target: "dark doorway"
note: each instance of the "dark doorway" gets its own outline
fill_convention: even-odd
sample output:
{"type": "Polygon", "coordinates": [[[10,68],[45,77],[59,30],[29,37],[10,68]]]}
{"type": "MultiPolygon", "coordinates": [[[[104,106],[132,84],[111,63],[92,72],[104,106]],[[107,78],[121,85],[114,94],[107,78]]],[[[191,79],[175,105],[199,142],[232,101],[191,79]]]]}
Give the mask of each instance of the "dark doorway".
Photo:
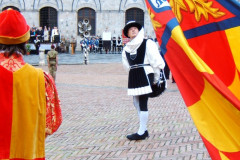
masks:
{"type": "MultiPolygon", "coordinates": [[[[78,12],[78,22],[83,21],[83,19],[87,18],[89,21],[90,26],[91,24],[91,28],[90,35],[93,36],[95,35],[95,31],[96,29],[95,24],[96,14],[95,10],[94,10],[90,8],[82,8],[84,9],[80,9],[78,12]]],[[[78,30],[78,35],[80,35],[79,28],[78,30]]]]}
{"type": "Polygon", "coordinates": [[[45,7],[41,9],[40,12],[40,26],[44,28],[44,26],[50,27],[52,29],[54,27],[58,27],[58,19],[57,10],[51,7],[45,7]]]}
{"type": "Polygon", "coordinates": [[[144,14],[143,10],[142,10],[138,8],[131,8],[127,10],[125,16],[125,23],[129,22],[130,21],[134,20],[139,23],[143,26],[144,26],[144,14]]]}

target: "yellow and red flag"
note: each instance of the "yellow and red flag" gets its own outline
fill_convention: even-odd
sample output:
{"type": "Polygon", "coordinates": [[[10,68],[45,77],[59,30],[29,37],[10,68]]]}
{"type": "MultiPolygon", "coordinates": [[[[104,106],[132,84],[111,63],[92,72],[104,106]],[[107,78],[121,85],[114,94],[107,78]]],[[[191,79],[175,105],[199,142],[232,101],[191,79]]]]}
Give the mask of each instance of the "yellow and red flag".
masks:
{"type": "Polygon", "coordinates": [[[184,100],[187,107],[196,126],[210,155],[213,160],[240,160],[240,46],[240,6],[235,0],[168,0],[145,0],[149,13],[162,53],[168,64],[184,100]]]}

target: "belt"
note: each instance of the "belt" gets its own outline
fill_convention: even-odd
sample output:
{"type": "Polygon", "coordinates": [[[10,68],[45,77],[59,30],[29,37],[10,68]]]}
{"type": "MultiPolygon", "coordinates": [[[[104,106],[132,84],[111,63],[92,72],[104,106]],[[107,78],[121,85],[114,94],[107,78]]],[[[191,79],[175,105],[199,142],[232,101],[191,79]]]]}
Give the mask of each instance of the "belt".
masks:
{"type": "Polygon", "coordinates": [[[131,64],[130,69],[132,69],[138,68],[146,66],[150,66],[150,64],[134,64],[136,65],[132,65],[131,64]]]}

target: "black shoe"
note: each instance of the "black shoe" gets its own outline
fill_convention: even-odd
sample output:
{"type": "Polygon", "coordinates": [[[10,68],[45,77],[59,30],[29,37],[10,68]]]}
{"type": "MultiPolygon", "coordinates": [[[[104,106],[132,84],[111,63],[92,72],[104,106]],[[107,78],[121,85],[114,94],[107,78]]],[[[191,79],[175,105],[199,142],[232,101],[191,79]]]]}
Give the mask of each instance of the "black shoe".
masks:
{"type": "Polygon", "coordinates": [[[127,138],[130,140],[143,140],[147,138],[148,136],[149,138],[149,136],[147,129],[143,135],[139,135],[138,133],[130,134],[132,135],[127,135],[127,138]]]}

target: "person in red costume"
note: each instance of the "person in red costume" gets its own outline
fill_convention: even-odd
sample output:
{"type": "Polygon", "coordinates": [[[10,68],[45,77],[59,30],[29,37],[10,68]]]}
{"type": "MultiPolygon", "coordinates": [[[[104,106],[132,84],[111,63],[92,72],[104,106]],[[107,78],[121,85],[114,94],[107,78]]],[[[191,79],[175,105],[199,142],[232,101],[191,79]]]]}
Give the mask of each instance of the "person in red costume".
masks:
{"type": "Polygon", "coordinates": [[[30,37],[30,28],[22,14],[14,9],[8,9],[0,13],[0,91],[0,159],[37,160],[45,160],[45,138],[49,135],[53,134],[59,127],[62,122],[62,115],[57,90],[53,78],[42,70],[43,69],[36,68],[24,62],[23,57],[26,53],[26,48],[25,46],[30,37]]]}

